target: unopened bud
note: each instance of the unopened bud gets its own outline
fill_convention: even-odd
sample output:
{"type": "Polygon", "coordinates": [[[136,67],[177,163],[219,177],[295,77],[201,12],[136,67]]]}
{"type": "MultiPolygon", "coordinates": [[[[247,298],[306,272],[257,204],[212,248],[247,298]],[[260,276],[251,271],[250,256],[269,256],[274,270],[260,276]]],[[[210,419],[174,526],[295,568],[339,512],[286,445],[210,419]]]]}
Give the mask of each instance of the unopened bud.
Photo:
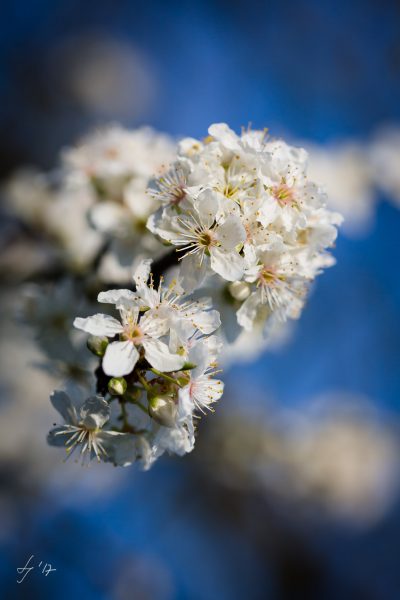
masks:
{"type": "Polygon", "coordinates": [[[124,377],[120,377],[118,378],[113,378],[109,380],[108,385],[108,391],[113,395],[123,395],[126,391],[127,387],[127,383],[124,377]]]}
{"type": "Polygon", "coordinates": [[[155,396],[149,399],[149,413],[152,418],[161,425],[167,427],[174,427],[176,422],[177,409],[177,405],[171,397],[166,395],[162,396],[155,396]]]}
{"type": "Polygon", "coordinates": [[[106,349],[108,345],[109,341],[107,337],[91,336],[87,339],[87,346],[90,351],[97,356],[100,357],[104,356],[106,349]]]}
{"type": "Polygon", "coordinates": [[[229,292],[233,298],[239,301],[243,301],[247,299],[250,294],[250,286],[247,282],[241,281],[234,281],[229,286],[229,292]]]}

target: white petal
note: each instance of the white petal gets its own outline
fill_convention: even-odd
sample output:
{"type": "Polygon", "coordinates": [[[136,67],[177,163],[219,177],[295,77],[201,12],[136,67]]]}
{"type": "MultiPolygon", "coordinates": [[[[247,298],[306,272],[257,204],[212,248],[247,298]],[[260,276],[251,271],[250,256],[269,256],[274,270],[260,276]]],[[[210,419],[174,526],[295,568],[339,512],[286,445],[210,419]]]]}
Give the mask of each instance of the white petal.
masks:
{"type": "Polygon", "coordinates": [[[211,268],[223,278],[229,281],[234,281],[242,279],[244,268],[244,258],[234,251],[230,252],[226,252],[221,248],[213,247],[210,249],[211,259],[211,268]]]}
{"type": "Polygon", "coordinates": [[[95,205],[90,212],[90,220],[95,228],[104,233],[111,233],[120,229],[126,221],[127,212],[125,208],[113,202],[102,202],[95,205]]]}
{"type": "Polygon", "coordinates": [[[218,239],[224,249],[228,250],[232,250],[239,244],[246,240],[246,232],[244,227],[239,217],[231,215],[226,218],[225,222],[217,227],[217,233],[218,239]]]}
{"type": "Polygon", "coordinates": [[[137,299],[137,295],[132,290],[126,289],[114,289],[116,290],[111,290],[99,293],[97,298],[98,302],[111,304],[118,305],[122,298],[130,300],[134,300],[137,299]]]}
{"type": "Polygon", "coordinates": [[[50,395],[50,400],[55,409],[60,413],[64,420],[68,424],[77,424],[77,415],[76,410],[69,397],[64,391],[56,390],[50,395]]]}
{"type": "Polygon", "coordinates": [[[111,316],[100,313],[86,318],[75,318],[73,325],[78,329],[80,329],[92,335],[99,336],[105,336],[112,337],[117,334],[122,332],[123,328],[120,322],[111,316]]]}
{"type": "Polygon", "coordinates": [[[61,447],[65,447],[70,440],[74,432],[68,429],[64,426],[54,427],[48,434],[47,437],[47,443],[52,446],[61,447]]]}
{"type": "Polygon", "coordinates": [[[219,209],[219,204],[218,195],[211,190],[207,189],[200,193],[196,201],[195,207],[198,214],[200,218],[202,225],[206,228],[210,228],[213,224],[215,220],[217,213],[219,209]]]}
{"type": "Polygon", "coordinates": [[[254,326],[254,322],[257,316],[259,306],[261,305],[261,300],[259,292],[253,292],[244,302],[240,308],[237,312],[237,319],[239,324],[247,331],[252,331],[254,326]]]}
{"type": "Polygon", "coordinates": [[[85,401],[80,410],[80,416],[85,425],[89,428],[101,428],[109,420],[110,414],[110,405],[100,396],[92,396],[85,401]]]}
{"type": "Polygon", "coordinates": [[[210,358],[208,348],[206,343],[201,340],[200,342],[191,348],[189,354],[188,358],[188,362],[192,363],[196,365],[191,372],[192,377],[195,378],[203,375],[210,363],[210,358]]]}
{"type": "Polygon", "coordinates": [[[189,293],[201,286],[209,271],[209,258],[205,256],[202,263],[197,255],[186,255],[182,260],[179,275],[179,281],[185,291],[189,293]]]}
{"type": "Polygon", "coordinates": [[[147,360],[154,368],[164,372],[179,370],[185,362],[185,357],[174,354],[171,353],[167,345],[159,340],[153,339],[148,339],[143,342],[143,346],[145,350],[145,355],[147,360]]]}
{"type": "Polygon", "coordinates": [[[106,375],[118,377],[131,373],[139,357],[139,353],[134,344],[129,341],[124,341],[120,342],[113,342],[108,345],[102,363],[103,370],[106,375]]]}
{"type": "Polygon", "coordinates": [[[210,310],[208,311],[202,311],[192,316],[192,320],[196,327],[203,333],[207,335],[215,331],[221,325],[220,315],[217,310],[210,310]]]}
{"type": "Polygon", "coordinates": [[[181,229],[177,220],[177,215],[166,209],[159,209],[157,212],[150,216],[147,222],[147,228],[153,233],[160,236],[162,238],[171,243],[171,240],[175,239],[177,235],[177,231],[181,229]]]}
{"type": "Polygon", "coordinates": [[[151,269],[152,259],[145,259],[140,262],[134,273],[133,278],[135,282],[138,289],[146,285],[149,278],[151,269]]]}
{"type": "Polygon", "coordinates": [[[265,227],[272,223],[277,216],[279,212],[279,206],[276,200],[271,196],[266,196],[261,205],[258,209],[256,215],[257,220],[265,227]]]}
{"type": "Polygon", "coordinates": [[[194,437],[193,426],[190,418],[188,416],[185,423],[186,427],[181,426],[174,428],[160,427],[153,441],[153,450],[158,457],[166,450],[171,453],[174,453],[181,456],[193,450],[195,438],[194,437]]]}
{"type": "Polygon", "coordinates": [[[229,128],[227,124],[223,123],[217,123],[212,125],[208,129],[208,133],[217,140],[221,142],[227,149],[232,150],[237,150],[239,147],[238,141],[238,137],[233,130],[229,128]]]}
{"type": "Polygon", "coordinates": [[[135,462],[138,457],[138,453],[137,436],[135,435],[110,431],[102,432],[98,435],[104,448],[107,454],[107,459],[117,466],[127,466],[135,462]]]}
{"type": "Polygon", "coordinates": [[[195,327],[192,322],[182,319],[176,319],[172,322],[169,339],[169,348],[172,353],[181,353],[185,352],[185,355],[187,355],[187,349],[188,341],[191,337],[195,331],[195,327]]]}

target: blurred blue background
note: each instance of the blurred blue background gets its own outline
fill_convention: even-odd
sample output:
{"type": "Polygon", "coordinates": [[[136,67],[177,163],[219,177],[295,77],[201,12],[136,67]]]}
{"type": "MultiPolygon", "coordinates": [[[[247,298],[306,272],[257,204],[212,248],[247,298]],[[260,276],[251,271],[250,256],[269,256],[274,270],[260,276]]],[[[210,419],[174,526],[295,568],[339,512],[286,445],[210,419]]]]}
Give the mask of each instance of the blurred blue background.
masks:
{"type": "MultiPolygon", "coordinates": [[[[400,121],[400,5],[394,1],[305,0],[270,2],[227,0],[196,2],[98,0],[95,4],[69,0],[12,1],[2,4],[0,24],[0,176],[4,177],[21,164],[51,167],[59,150],[95,124],[116,120],[130,127],[146,123],[174,135],[204,136],[211,122],[224,121],[237,130],[251,122],[257,128],[269,127],[273,135],[324,142],[348,136],[363,141],[382,123],[400,121]]],[[[297,516],[255,490],[234,490],[210,475],[202,463],[200,445],[193,455],[179,460],[163,459],[147,474],[125,471],[115,489],[81,487],[87,472],[75,470],[67,491],[58,485],[40,485],[24,479],[23,465],[1,465],[1,483],[12,497],[17,518],[1,535],[0,590],[3,598],[161,599],[220,600],[280,598],[397,600],[400,587],[400,505],[396,501],[380,520],[365,529],[315,515],[297,516]],[[20,586],[16,585],[16,566],[23,566],[31,554],[58,569],[45,578],[37,569],[20,586]]],[[[338,263],[320,278],[289,344],[248,364],[236,366],[224,375],[228,387],[220,408],[228,414],[231,406],[267,412],[271,404],[301,412],[311,398],[330,392],[365,395],[384,418],[397,424],[400,408],[399,349],[400,327],[400,278],[399,210],[382,197],[371,231],[357,239],[340,236],[334,253],[338,263]]]]}

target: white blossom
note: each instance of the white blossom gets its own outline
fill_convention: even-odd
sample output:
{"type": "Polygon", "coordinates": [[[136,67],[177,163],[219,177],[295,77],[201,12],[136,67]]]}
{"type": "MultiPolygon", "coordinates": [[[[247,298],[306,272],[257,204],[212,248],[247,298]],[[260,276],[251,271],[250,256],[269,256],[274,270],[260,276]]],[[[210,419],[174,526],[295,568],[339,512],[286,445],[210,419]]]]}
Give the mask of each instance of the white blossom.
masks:
{"type": "Polygon", "coordinates": [[[147,283],[150,276],[150,261],[143,261],[135,272],[136,292],[126,289],[118,289],[99,293],[98,301],[115,305],[120,314],[120,322],[110,315],[100,314],[85,318],[75,318],[74,326],[92,335],[110,337],[119,336],[119,340],[111,342],[107,347],[103,360],[103,369],[106,374],[118,377],[131,373],[141,355],[156,369],[167,372],[177,370],[183,366],[185,359],[182,353],[172,353],[166,342],[174,329],[179,327],[185,337],[196,330],[208,335],[220,325],[218,312],[211,309],[209,299],[191,302],[174,292],[173,286],[163,290],[162,284],[156,289],[147,283]]]}
{"type": "Polygon", "coordinates": [[[344,140],[332,144],[320,145],[307,143],[307,149],[309,153],[309,173],[310,177],[324,187],[327,193],[328,206],[333,210],[340,211],[344,217],[343,231],[351,235],[362,233],[368,229],[373,217],[377,199],[373,184],[372,172],[368,160],[368,152],[366,148],[355,140],[344,140]]]}
{"type": "Polygon", "coordinates": [[[183,358],[178,355],[171,354],[166,343],[159,339],[168,333],[160,320],[156,321],[149,315],[140,316],[138,307],[134,300],[130,300],[125,297],[119,297],[115,302],[120,314],[121,321],[105,314],[98,314],[85,318],[76,318],[74,322],[75,327],[96,336],[106,336],[112,338],[118,334],[120,340],[111,342],[107,347],[102,364],[104,372],[108,375],[118,377],[131,373],[137,362],[141,353],[154,368],[164,371],[172,371],[183,367],[183,358]]]}
{"type": "Polygon", "coordinates": [[[390,199],[400,206],[400,126],[388,125],[379,129],[373,137],[369,149],[369,161],[371,168],[374,181],[378,188],[384,192],[390,199]]]}
{"type": "Polygon", "coordinates": [[[133,435],[112,431],[102,430],[110,418],[110,405],[100,396],[88,397],[78,410],[65,391],[55,391],[50,398],[54,408],[63,416],[64,424],[53,428],[49,433],[47,442],[51,445],[65,447],[67,454],[71,455],[75,449],[79,447],[82,461],[94,459],[106,461],[111,460],[116,464],[123,466],[136,460],[139,456],[137,442],[133,435]]]}

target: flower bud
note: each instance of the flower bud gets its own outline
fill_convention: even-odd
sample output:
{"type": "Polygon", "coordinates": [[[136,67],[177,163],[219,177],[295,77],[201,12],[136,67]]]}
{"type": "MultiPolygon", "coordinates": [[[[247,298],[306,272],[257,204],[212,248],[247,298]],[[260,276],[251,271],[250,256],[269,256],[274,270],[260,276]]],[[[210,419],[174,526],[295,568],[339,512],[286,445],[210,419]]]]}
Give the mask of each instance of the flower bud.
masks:
{"type": "Polygon", "coordinates": [[[173,399],[169,396],[165,395],[161,395],[157,396],[153,396],[149,401],[149,413],[152,418],[161,425],[165,427],[173,427],[175,426],[177,411],[177,406],[173,399]]]}
{"type": "Polygon", "coordinates": [[[87,346],[90,351],[97,356],[100,357],[104,356],[107,347],[109,342],[108,338],[104,336],[103,337],[95,336],[89,336],[87,342],[87,346]]]}
{"type": "Polygon", "coordinates": [[[123,395],[125,392],[127,388],[127,383],[124,377],[119,377],[117,378],[113,378],[109,380],[108,385],[108,391],[113,395],[123,395]]]}
{"type": "Polygon", "coordinates": [[[250,294],[250,286],[247,282],[241,281],[234,281],[229,286],[229,292],[233,298],[239,301],[243,301],[247,299],[250,294]]]}

